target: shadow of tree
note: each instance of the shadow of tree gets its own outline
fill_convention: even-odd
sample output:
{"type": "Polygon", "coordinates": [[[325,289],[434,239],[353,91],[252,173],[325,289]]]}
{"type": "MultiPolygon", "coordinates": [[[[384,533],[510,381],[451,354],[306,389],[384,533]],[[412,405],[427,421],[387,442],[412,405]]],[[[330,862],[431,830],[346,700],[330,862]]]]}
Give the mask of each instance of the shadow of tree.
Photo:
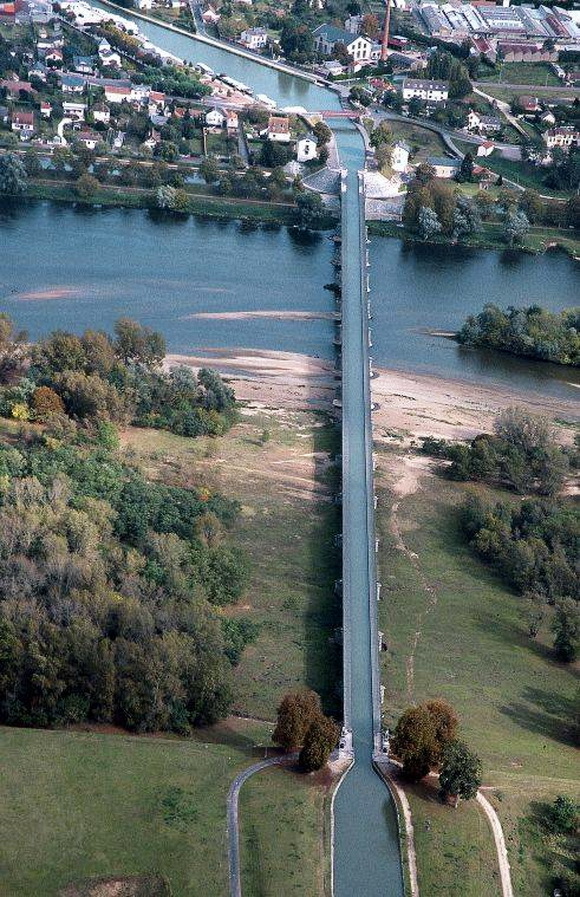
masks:
{"type": "Polygon", "coordinates": [[[548,738],[553,739],[565,744],[573,745],[577,744],[577,729],[575,721],[578,715],[578,698],[573,699],[560,694],[549,692],[533,687],[527,687],[522,694],[523,701],[511,703],[500,708],[502,713],[510,718],[522,728],[548,738]]]}

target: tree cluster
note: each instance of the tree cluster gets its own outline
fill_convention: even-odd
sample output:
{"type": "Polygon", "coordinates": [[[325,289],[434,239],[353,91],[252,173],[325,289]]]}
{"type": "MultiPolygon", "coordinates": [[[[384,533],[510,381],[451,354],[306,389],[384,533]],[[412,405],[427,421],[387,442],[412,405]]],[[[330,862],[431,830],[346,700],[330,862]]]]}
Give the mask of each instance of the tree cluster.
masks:
{"type": "Polygon", "coordinates": [[[545,419],[528,414],[525,410],[515,407],[506,409],[495,420],[493,434],[480,434],[467,443],[450,443],[428,437],[422,441],[423,451],[450,462],[447,471],[451,478],[464,481],[478,480],[501,486],[522,494],[534,492],[551,497],[559,492],[570,468],[576,468],[578,464],[577,450],[562,447],[556,442],[553,431],[545,419]]]}
{"type": "Polygon", "coordinates": [[[476,203],[468,197],[461,194],[450,183],[435,179],[433,169],[428,165],[418,165],[415,176],[409,185],[403,210],[402,221],[408,229],[418,234],[424,239],[429,239],[438,234],[442,234],[454,240],[463,239],[481,230],[481,217],[476,203]]]}
{"type": "Polygon", "coordinates": [[[489,302],[478,315],[468,317],[457,336],[458,341],[463,345],[486,348],[564,365],[580,366],[580,308],[569,308],[559,312],[551,312],[536,305],[520,308],[508,307],[506,311],[489,302]]]}
{"type": "Polygon", "coordinates": [[[458,718],[452,707],[444,700],[430,700],[406,710],[399,719],[391,741],[392,750],[402,762],[404,775],[412,781],[418,781],[432,771],[439,771],[440,792],[444,800],[453,799],[455,805],[460,798],[469,799],[474,798],[481,783],[481,764],[478,757],[465,744],[457,738],[458,718]]]}
{"type": "Polygon", "coordinates": [[[518,506],[500,502],[491,506],[475,494],[467,497],[461,509],[460,517],[461,527],[472,549],[529,602],[529,631],[531,636],[536,636],[547,605],[555,605],[555,612],[552,619],[555,655],[564,662],[573,661],[577,656],[580,633],[580,583],[577,573],[577,564],[580,553],[580,511],[573,505],[561,505],[536,499],[525,500],[518,506]]]}
{"type": "Polygon", "coordinates": [[[449,82],[449,97],[455,99],[461,98],[471,93],[471,84],[468,70],[465,64],[447,51],[438,50],[430,56],[426,72],[427,77],[434,80],[449,82]]]}
{"type": "Polygon", "coordinates": [[[287,752],[299,751],[299,765],[303,771],[310,772],[320,769],[325,765],[338,740],[340,729],[331,718],[325,716],[322,710],[320,696],[313,691],[309,690],[286,694],[278,708],[277,723],[272,740],[287,752]]]}
{"type": "Polygon", "coordinates": [[[222,435],[235,420],[235,396],[214,370],[202,369],[196,374],[187,367],[174,368],[166,374],[160,367],[166,348],[162,335],[129,319],[120,319],[115,326],[115,339],[102,331],[85,331],[81,336],[57,330],[25,351],[23,347],[23,335],[15,332],[9,318],[0,315],[0,371],[5,368],[0,391],[0,414],[22,420],[43,420],[57,415],[93,428],[102,421],[124,422],[131,421],[137,425],[165,429],[185,436],[222,435]]]}
{"type": "Polygon", "coordinates": [[[71,435],[50,424],[35,439],[0,445],[0,720],[6,724],[52,726],[88,720],[113,723],[138,731],[170,730],[186,734],[193,725],[214,721],[227,712],[231,697],[231,667],[255,631],[244,626],[224,627],[215,607],[239,599],[248,574],[245,558],[225,541],[225,533],[238,514],[237,504],[206,490],[184,489],[147,481],[138,466],[128,463],[114,446],[114,429],[103,424],[93,439],[80,432],[71,435]]]}

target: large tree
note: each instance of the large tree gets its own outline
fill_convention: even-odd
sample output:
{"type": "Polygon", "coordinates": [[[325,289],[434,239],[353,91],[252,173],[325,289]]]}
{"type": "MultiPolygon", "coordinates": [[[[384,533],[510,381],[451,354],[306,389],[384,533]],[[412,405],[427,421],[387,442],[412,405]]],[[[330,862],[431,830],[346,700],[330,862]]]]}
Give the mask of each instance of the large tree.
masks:
{"type": "Polygon", "coordinates": [[[321,769],[327,762],[331,752],[337,743],[340,732],[338,725],[331,719],[320,714],[312,722],[306,734],[303,746],[299,756],[299,764],[301,769],[307,773],[321,769]]]}
{"type": "Polygon", "coordinates": [[[447,743],[443,751],[439,780],[442,797],[446,800],[453,800],[455,807],[460,799],[468,800],[475,797],[481,782],[481,763],[479,757],[471,751],[465,743],[459,740],[454,740],[447,743]]]}
{"type": "Polygon", "coordinates": [[[27,173],[23,164],[17,156],[11,153],[0,156],[0,194],[9,195],[19,195],[25,192],[27,184],[27,173]]]}
{"type": "Polygon", "coordinates": [[[407,709],[397,723],[392,741],[393,751],[402,761],[405,774],[410,780],[418,781],[440,762],[444,747],[455,737],[458,721],[455,712],[451,706],[442,700],[435,700],[407,709]]]}
{"type": "Polygon", "coordinates": [[[306,690],[286,694],[278,707],[277,724],[271,739],[289,753],[302,747],[307,733],[314,720],[322,715],[320,696],[312,690],[306,690]]]}

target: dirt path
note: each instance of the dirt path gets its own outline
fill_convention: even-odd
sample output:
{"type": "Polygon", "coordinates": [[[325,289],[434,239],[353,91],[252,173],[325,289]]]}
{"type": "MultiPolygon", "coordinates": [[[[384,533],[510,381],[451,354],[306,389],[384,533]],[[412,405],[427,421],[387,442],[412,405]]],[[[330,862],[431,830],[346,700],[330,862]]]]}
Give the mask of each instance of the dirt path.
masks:
{"type": "Polygon", "coordinates": [[[496,847],[503,897],[514,897],[513,887],[512,886],[510,868],[504,834],[499,818],[494,808],[484,795],[479,791],[476,797],[477,801],[482,808],[487,817],[491,827],[496,847]]]}

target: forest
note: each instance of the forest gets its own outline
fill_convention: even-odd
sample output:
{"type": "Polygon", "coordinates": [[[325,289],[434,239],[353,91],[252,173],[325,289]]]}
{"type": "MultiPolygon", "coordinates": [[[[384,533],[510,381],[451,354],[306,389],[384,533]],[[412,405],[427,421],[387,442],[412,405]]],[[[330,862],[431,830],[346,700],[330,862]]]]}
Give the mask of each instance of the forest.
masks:
{"type": "Polygon", "coordinates": [[[143,470],[120,448],[116,424],[132,420],[153,426],[176,425],[163,408],[166,401],[182,422],[189,418],[223,422],[236,405],[233,393],[214,372],[165,374],[159,366],[165,350],[161,336],[132,322],[118,322],[115,341],[103,333],[54,334],[32,346],[4,317],[0,372],[2,413],[12,420],[0,437],[0,722],[16,725],[50,726],[89,721],[113,723],[137,731],[167,730],[185,734],[195,725],[212,722],[227,713],[232,697],[232,670],[246,644],[257,633],[242,619],[224,621],[219,609],[240,599],[248,578],[248,563],[229,535],[239,511],[237,503],[204,487],[187,489],[148,480],[143,470]]]}

